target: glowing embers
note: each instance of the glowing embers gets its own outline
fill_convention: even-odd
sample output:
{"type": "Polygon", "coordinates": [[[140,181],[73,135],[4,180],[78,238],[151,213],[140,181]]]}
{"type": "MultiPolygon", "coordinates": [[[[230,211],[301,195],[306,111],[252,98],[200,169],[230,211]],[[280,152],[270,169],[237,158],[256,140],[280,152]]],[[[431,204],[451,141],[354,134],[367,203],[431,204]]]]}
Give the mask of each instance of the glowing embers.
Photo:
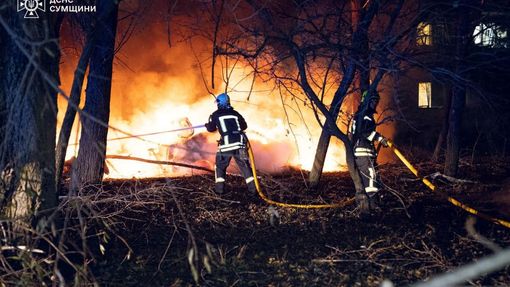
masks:
{"type": "MultiPolygon", "coordinates": [[[[214,169],[214,160],[216,147],[216,143],[210,139],[209,140],[208,134],[201,133],[191,137],[183,138],[176,143],[170,145],[167,150],[167,160],[172,161],[192,164],[210,169],[214,169]]],[[[174,173],[186,172],[182,168],[176,167],[171,168],[174,173]]]]}

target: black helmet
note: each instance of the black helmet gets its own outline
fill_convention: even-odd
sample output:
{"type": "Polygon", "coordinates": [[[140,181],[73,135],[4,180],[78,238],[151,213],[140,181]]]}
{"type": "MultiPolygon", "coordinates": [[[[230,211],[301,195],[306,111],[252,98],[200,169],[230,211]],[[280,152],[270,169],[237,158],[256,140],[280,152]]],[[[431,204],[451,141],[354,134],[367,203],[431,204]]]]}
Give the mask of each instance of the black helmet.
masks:
{"type": "Polygon", "coordinates": [[[380,99],[380,97],[377,91],[370,92],[368,91],[364,91],[362,95],[361,103],[368,103],[371,101],[379,101],[380,99]]]}

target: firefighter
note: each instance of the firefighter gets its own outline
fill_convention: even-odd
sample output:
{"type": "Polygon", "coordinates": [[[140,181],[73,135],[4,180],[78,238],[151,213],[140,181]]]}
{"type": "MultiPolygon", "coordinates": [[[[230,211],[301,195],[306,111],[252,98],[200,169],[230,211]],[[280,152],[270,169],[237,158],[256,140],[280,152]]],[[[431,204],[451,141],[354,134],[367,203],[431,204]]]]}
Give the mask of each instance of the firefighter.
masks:
{"type": "Polygon", "coordinates": [[[250,192],[256,192],[254,178],[251,169],[246,146],[247,140],[244,130],[248,127],[244,117],[232,108],[229,97],[225,92],[216,97],[217,110],[210,115],[209,120],[205,125],[209,132],[219,131],[221,137],[218,143],[218,150],[216,154],[215,173],[215,192],[219,194],[223,194],[225,185],[226,170],[233,157],[244,178],[250,192]]]}
{"type": "Polygon", "coordinates": [[[377,140],[383,147],[388,147],[388,140],[376,131],[376,124],[374,119],[374,115],[380,98],[378,93],[365,91],[363,94],[361,102],[355,115],[353,121],[351,128],[352,140],[354,144],[354,151],[355,161],[360,173],[361,178],[365,193],[368,198],[368,208],[372,210],[377,208],[379,186],[376,168],[375,170],[377,154],[374,144],[377,140]]]}

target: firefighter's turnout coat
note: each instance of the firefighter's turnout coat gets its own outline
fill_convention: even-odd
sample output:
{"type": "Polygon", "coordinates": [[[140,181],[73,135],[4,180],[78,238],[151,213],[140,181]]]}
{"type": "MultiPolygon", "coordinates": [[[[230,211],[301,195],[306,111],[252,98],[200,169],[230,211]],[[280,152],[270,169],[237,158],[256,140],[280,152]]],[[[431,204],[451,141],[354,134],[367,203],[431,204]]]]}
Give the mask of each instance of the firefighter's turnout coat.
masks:
{"type": "Polygon", "coordinates": [[[369,197],[375,195],[379,190],[379,185],[377,181],[377,177],[375,167],[375,161],[377,154],[374,144],[374,141],[380,141],[384,139],[376,130],[376,124],[373,115],[373,111],[367,111],[362,115],[356,116],[351,128],[351,133],[353,134],[354,148],[354,152],[356,163],[361,174],[361,178],[366,192],[369,197]]]}
{"type": "Polygon", "coordinates": [[[211,114],[208,121],[205,126],[209,132],[219,131],[221,137],[218,143],[218,150],[216,156],[215,174],[216,188],[216,193],[223,193],[226,173],[226,170],[233,156],[240,170],[244,177],[250,191],[255,191],[254,179],[252,173],[246,149],[247,140],[244,132],[247,128],[247,124],[243,116],[236,111],[231,107],[226,108],[219,108],[211,114]]]}

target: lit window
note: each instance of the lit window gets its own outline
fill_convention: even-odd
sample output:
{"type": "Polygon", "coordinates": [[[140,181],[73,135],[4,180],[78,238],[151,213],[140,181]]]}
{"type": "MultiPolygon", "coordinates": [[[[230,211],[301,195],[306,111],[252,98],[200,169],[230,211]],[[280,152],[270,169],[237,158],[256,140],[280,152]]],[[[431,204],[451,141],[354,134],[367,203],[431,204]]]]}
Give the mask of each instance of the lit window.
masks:
{"type": "Polygon", "coordinates": [[[420,82],[418,85],[418,107],[421,108],[431,108],[432,106],[432,91],[431,82],[420,82]]]}
{"type": "Polygon", "coordinates": [[[431,24],[422,22],[418,24],[417,29],[417,44],[420,45],[425,45],[429,46],[432,45],[432,28],[431,24]]]}
{"type": "Polygon", "coordinates": [[[504,48],[508,47],[507,30],[493,23],[482,23],[476,26],[473,34],[474,38],[474,43],[481,46],[496,48],[504,48]]]}

